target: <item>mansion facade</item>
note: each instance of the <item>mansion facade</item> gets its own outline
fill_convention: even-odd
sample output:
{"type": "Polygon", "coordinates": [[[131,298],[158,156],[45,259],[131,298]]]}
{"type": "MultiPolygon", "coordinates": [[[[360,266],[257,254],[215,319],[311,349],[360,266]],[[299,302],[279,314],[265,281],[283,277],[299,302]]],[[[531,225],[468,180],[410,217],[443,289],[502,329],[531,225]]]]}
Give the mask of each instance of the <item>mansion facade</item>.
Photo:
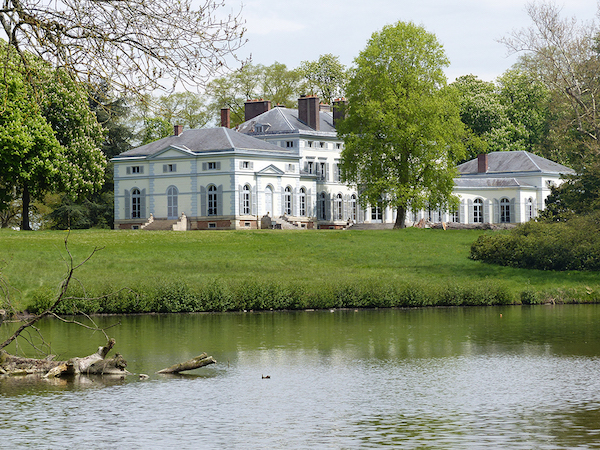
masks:
{"type": "MultiPolygon", "coordinates": [[[[153,228],[162,223],[171,229],[253,229],[268,226],[332,229],[341,229],[355,223],[395,223],[395,210],[360,206],[358,189],[340,182],[339,162],[343,143],[337,136],[335,125],[340,119],[336,102],[333,108],[320,104],[318,97],[301,97],[297,109],[272,107],[269,101],[259,100],[246,103],[245,122],[233,129],[229,128],[229,110],[222,110],[221,128],[182,131],[182,126],[175,126],[174,135],[125,152],[114,158],[115,229],[153,228]]],[[[408,214],[408,225],[423,219],[433,222],[490,223],[513,223],[524,222],[536,216],[543,207],[551,186],[561,182],[560,176],[573,170],[527,152],[494,152],[458,166],[460,175],[455,181],[455,193],[460,197],[460,207],[455,211],[415,211],[408,214]]]]}

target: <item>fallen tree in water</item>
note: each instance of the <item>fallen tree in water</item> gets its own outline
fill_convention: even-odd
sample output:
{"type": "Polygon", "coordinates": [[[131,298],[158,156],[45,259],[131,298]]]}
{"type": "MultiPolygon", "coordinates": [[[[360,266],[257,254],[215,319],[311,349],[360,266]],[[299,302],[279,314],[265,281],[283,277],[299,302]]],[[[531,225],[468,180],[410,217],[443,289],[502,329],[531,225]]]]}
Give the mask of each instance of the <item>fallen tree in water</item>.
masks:
{"type": "Polygon", "coordinates": [[[216,361],[212,356],[208,356],[206,353],[202,353],[202,354],[185,362],[177,364],[161,370],[156,373],[161,374],[176,374],[185,371],[193,370],[208,365],[217,363],[216,361]]]}
{"type": "Polygon", "coordinates": [[[113,375],[122,376],[131,374],[126,369],[127,364],[123,357],[117,353],[114,358],[106,359],[107,355],[113,347],[115,343],[115,339],[110,339],[106,346],[99,347],[98,351],[88,356],[81,358],[72,358],[67,361],[54,361],[52,356],[41,359],[19,357],[9,354],[3,350],[0,351],[0,373],[8,375],[28,375],[32,374],[41,375],[46,378],[65,377],[74,376],[83,374],[88,375],[113,375]]]}
{"type": "MultiPolygon", "coordinates": [[[[65,249],[68,256],[65,260],[67,272],[61,284],[56,297],[49,307],[40,313],[24,321],[9,338],[0,344],[0,375],[37,375],[47,378],[66,378],[82,375],[123,376],[132,374],[126,370],[127,362],[118,352],[113,358],[107,358],[108,353],[114,348],[115,340],[106,335],[106,328],[99,328],[89,316],[87,316],[93,326],[89,326],[75,320],[68,320],[61,317],[56,313],[57,309],[62,302],[69,299],[82,300],[67,296],[69,285],[74,278],[75,271],[89,260],[100,248],[95,248],[84,261],[76,265],[68,247],[68,234],[64,241],[65,249]],[[64,361],[54,361],[54,356],[50,355],[40,359],[17,356],[8,353],[3,349],[20,338],[28,342],[37,350],[40,348],[21,336],[24,331],[30,329],[38,331],[34,324],[46,316],[52,316],[62,321],[70,323],[103,333],[107,340],[107,344],[98,348],[96,352],[84,357],[77,357],[64,361]]],[[[217,362],[210,356],[204,353],[199,356],[188,361],[164,369],[158,372],[176,374],[180,372],[199,368],[217,362]]],[[[0,275],[0,294],[4,294],[4,303],[10,308],[10,290],[8,284],[0,275]]],[[[7,315],[5,310],[0,309],[0,324],[1,326],[7,315]]]]}

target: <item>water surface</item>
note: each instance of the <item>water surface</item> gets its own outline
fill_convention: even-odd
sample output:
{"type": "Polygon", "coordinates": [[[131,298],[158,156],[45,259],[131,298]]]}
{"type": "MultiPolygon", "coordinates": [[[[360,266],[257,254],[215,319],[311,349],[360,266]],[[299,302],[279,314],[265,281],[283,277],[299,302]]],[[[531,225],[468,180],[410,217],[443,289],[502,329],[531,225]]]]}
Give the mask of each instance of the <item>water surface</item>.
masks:
{"type": "MultiPolygon", "coordinates": [[[[515,449],[600,448],[600,309],[599,305],[557,306],[247,313],[108,317],[97,319],[104,325],[120,320],[121,325],[108,331],[118,341],[115,349],[126,357],[131,372],[150,374],[149,380],[81,378],[77,382],[0,379],[0,428],[3,447],[69,448],[334,448],[373,448],[386,445],[407,448],[508,448],[515,449]],[[217,358],[218,364],[199,369],[186,376],[159,376],[155,371],[205,352],[217,358]]],[[[49,319],[39,326],[59,358],[88,355],[105,342],[101,334],[49,319]]]]}

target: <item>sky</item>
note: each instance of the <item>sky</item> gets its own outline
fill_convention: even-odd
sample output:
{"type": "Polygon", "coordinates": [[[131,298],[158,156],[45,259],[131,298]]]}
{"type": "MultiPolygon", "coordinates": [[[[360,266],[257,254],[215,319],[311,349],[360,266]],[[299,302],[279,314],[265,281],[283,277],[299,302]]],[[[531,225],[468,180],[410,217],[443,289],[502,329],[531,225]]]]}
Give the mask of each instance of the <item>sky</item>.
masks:
{"type": "MultiPolygon", "coordinates": [[[[248,42],[238,54],[246,58],[251,56],[254,63],[269,65],[277,61],[291,69],[297,67],[302,60],[315,61],[320,55],[330,53],[339,57],[341,62],[350,67],[354,59],[365,47],[370,36],[384,26],[399,21],[410,21],[435,34],[445,50],[451,64],[445,73],[450,83],[460,76],[472,74],[486,81],[493,81],[516,62],[517,56],[509,56],[506,47],[496,41],[516,29],[527,27],[531,22],[525,11],[527,0],[244,0],[241,14],[246,21],[248,42]]],[[[562,8],[563,16],[568,17],[574,16],[581,21],[596,20],[597,0],[557,0],[556,4],[562,8]]],[[[231,1],[227,4],[234,9],[236,3],[231,1]]]]}

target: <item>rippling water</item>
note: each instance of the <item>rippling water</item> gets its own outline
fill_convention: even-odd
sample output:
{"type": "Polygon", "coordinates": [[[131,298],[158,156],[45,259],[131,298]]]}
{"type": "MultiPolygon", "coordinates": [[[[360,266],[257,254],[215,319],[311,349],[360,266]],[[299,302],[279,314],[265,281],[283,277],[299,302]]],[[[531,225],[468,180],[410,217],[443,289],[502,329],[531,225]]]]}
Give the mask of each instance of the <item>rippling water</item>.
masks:
{"type": "MultiPolygon", "coordinates": [[[[114,333],[119,351],[129,362],[130,371],[152,374],[146,382],[130,376],[127,380],[81,379],[77,382],[0,379],[0,447],[81,448],[373,448],[386,445],[407,448],[506,448],[515,449],[600,448],[600,332],[596,330],[600,312],[596,305],[545,308],[489,308],[233,314],[129,317],[114,333]],[[204,351],[216,357],[219,363],[185,376],[154,376],[156,370],[204,351]]],[[[49,320],[41,327],[59,353],[64,347],[81,356],[103,340],[81,329],[49,320]]]]}

